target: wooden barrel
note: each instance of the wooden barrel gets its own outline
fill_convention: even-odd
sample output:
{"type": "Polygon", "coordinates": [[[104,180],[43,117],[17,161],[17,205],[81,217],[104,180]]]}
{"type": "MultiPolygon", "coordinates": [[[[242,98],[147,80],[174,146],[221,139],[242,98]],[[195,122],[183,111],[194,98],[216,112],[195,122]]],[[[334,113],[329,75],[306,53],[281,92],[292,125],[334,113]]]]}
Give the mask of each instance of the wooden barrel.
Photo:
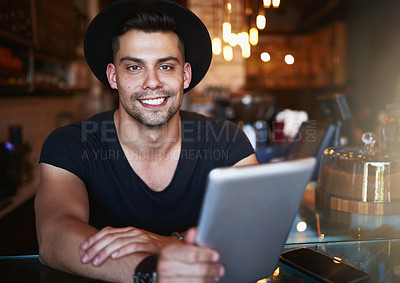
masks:
{"type": "Polygon", "coordinates": [[[316,188],[315,192],[315,196],[316,204],[320,205],[327,208],[344,212],[353,213],[363,214],[382,215],[391,215],[400,214],[400,201],[381,202],[371,201],[352,200],[340,198],[326,193],[316,188]]]}

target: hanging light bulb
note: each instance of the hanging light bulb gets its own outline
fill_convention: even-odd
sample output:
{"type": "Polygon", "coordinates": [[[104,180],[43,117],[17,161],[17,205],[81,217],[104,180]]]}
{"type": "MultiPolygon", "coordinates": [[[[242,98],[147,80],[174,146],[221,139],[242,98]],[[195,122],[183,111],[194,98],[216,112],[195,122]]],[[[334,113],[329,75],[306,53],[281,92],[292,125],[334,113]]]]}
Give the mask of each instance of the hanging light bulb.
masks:
{"type": "Polygon", "coordinates": [[[231,24],[228,22],[224,22],[222,27],[223,31],[223,39],[225,42],[229,42],[229,40],[231,33],[231,24]]]}
{"type": "Polygon", "coordinates": [[[226,9],[225,12],[224,21],[222,25],[223,35],[222,37],[225,42],[229,42],[229,41],[231,34],[231,29],[230,17],[232,10],[232,4],[229,2],[227,2],[225,8],[226,9]]]}
{"type": "Polygon", "coordinates": [[[217,55],[221,54],[222,48],[222,46],[221,39],[217,37],[212,40],[212,50],[213,54],[217,55]]]}
{"type": "Polygon", "coordinates": [[[249,41],[251,45],[257,45],[258,43],[258,29],[254,27],[252,27],[251,29],[250,27],[249,34],[249,41]]]}
{"type": "Polygon", "coordinates": [[[242,52],[242,57],[247,59],[248,58],[250,57],[251,53],[251,47],[249,43],[247,41],[247,44],[243,44],[245,45],[241,46],[242,52]]]}
{"type": "Polygon", "coordinates": [[[227,10],[228,14],[231,14],[232,10],[232,5],[229,1],[226,5],[227,10]]]}
{"type": "Polygon", "coordinates": [[[256,24],[257,28],[261,30],[265,28],[266,26],[266,19],[264,15],[263,14],[259,14],[258,16],[257,14],[256,20],[256,24]]]}
{"type": "Polygon", "coordinates": [[[263,52],[260,56],[262,61],[265,62],[269,62],[271,59],[270,54],[267,52],[263,52]]]}
{"type": "Polygon", "coordinates": [[[270,8],[271,4],[271,0],[263,0],[263,4],[264,8],[270,8]]]}
{"type": "Polygon", "coordinates": [[[230,45],[226,45],[225,47],[224,45],[223,52],[223,56],[226,61],[231,61],[233,58],[233,50],[231,46],[230,45]]]}
{"type": "Polygon", "coordinates": [[[272,0],[272,4],[273,8],[278,8],[280,4],[280,0],[272,0]]]}
{"type": "Polygon", "coordinates": [[[233,47],[235,47],[238,43],[238,39],[237,34],[233,33],[231,33],[229,39],[229,45],[233,47]]]}
{"type": "Polygon", "coordinates": [[[290,65],[294,64],[294,62],[295,60],[293,55],[289,54],[286,55],[284,61],[285,59],[286,64],[290,65]]]}
{"type": "Polygon", "coordinates": [[[249,34],[246,32],[240,32],[237,36],[238,45],[240,45],[242,47],[247,44],[249,44],[249,34]]]}

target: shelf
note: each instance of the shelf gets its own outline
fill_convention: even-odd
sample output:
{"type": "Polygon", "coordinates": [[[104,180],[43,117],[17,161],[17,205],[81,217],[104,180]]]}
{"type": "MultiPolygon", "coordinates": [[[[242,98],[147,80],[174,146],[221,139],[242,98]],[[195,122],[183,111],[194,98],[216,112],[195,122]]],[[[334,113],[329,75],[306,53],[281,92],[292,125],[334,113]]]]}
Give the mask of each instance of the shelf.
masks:
{"type": "Polygon", "coordinates": [[[12,1],[0,1],[1,5],[4,11],[0,11],[0,50],[0,95],[15,94],[37,94],[54,92],[55,93],[67,93],[82,89],[87,87],[86,79],[87,73],[82,66],[75,63],[82,60],[82,54],[78,54],[77,46],[83,41],[84,29],[89,21],[86,15],[86,5],[82,5],[75,1],[29,0],[20,5],[16,4],[12,1]],[[13,15],[6,17],[1,15],[13,15]]]}
{"type": "Polygon", "coordinates": [[[29,83],[21,79],[11,78],[0,78],[0,88],[3,87],[10,87],[23,88],[27,89],[32,87],[33,86],[29,83]]]}
{"type": "Polygon", "coordinates": [[[32,48],[20,46],[17,48],[0,41],[0,50],[3,50],[6,55],[0,62],[0,66],[3,70],[0,74],[0,95],[17,94],[34,94],[43,92],[46,93],[70,93],[78,88],[82,88],[82,85],[74,86],[72,81],[83,74],[76,74],[76,72],[81,72],[82,66],[76,67],[75,64],[80,58],[75,58],[68,60],[40,53],[32,48]],[[18,67],[11,67],[11,62],[19,62],[18,67]]]}

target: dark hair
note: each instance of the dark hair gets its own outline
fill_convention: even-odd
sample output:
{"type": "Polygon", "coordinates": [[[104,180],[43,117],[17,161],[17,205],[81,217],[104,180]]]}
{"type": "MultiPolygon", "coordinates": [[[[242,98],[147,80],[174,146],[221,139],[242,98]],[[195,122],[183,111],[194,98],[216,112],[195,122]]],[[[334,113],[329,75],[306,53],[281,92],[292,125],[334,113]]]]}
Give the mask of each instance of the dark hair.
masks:
{"type": "Polygon", "coordinates": [[[181,50],[183,57],[185,57],[185,45],[183,39],[176,30],[176,26],[175,21],[172,17],[166,14],[161,12],[151,11],[138,11],[128,16],[120,25],[113,37],[111,41],[112,48],[113,54],[113,59],[119,48],[119,37],[123,35],[129,31],[134,30],[142,31],[147,33],[156,32],[167,32],[171,31],[178,35],[179,41],[179,47],[181,50]]]}

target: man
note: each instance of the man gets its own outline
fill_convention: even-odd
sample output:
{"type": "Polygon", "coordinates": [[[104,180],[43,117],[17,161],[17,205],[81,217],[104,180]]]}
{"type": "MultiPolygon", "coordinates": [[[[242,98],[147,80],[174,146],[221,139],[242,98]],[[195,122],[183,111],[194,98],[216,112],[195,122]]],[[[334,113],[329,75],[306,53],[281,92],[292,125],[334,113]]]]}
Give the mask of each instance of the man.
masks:
{"type": "Polygon", "coordinates": [[[110,281],[132,282],[134,270],[136,279],[144,273],[157,270],[157,282],[213,282],[223,276],[224,270],[218,262],[219,255],[215,250],[195,246],[196,226],[208,172],[214,167],[257,164],[253,150],[243,133],[230,123],[179,110],[185,92],[191,89],[206,75],[211,59],[211,47],[209,35],[203,23],[190,11],[174,3],[162,0],[152,1],[129,0],[115,3],[98,14],[88,28],[85,38],[85,57],[94,74],[107,86],[119,93],[119,106],[116,110],[99,114],[88,120],[55,130],[45,142],[40,159],[41,181],[35,203],[40,256],[42,262],[57,269],[84,276],[110,281]]]}

